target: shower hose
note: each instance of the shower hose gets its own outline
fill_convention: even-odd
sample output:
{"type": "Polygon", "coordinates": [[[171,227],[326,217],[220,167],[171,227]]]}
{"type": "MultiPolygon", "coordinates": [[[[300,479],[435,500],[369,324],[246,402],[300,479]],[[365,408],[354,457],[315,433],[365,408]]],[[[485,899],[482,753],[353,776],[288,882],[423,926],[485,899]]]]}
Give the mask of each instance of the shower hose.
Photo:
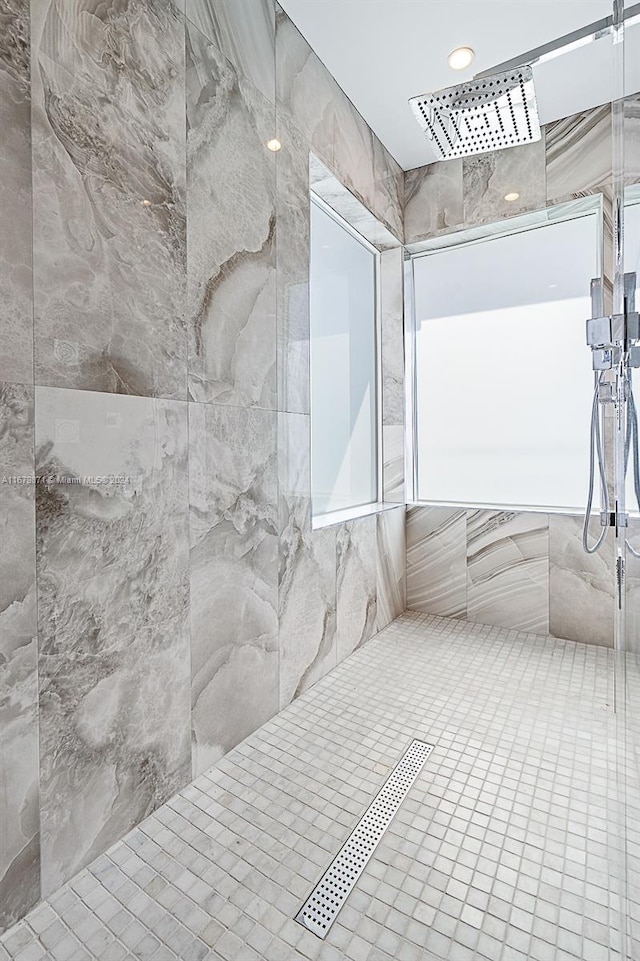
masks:
{"type": "MultiPolygon", "coordinates": [[[[602,504],[602,514],[608,515],[610,511],[610,504],[601,434],[599,403],[599,391],[604,382],[604,373],[596,374],[594,380],[594,386],[590,432],[589,484],[582,540],[584,549],[589,554],[595,554],[603,544],[607,531],[607,526],[603,526],[599,536],[593,545],[588,545],[588,527],[592,511],[595,481],[595,470],[597,462],[601,490],[602,504]]],[[[626,478],[630,454],[632,454],[633,483],[636,502],[640,512],[640,462],[638,420],[630,369],[626,370],[624,376],[625,395],[627,402],[627,418],[626,423],[624,461],[626,478]]],[[[640,558],[640,553],[635,550],[627,539],[626,546],[634,557],[640,558]]]]}

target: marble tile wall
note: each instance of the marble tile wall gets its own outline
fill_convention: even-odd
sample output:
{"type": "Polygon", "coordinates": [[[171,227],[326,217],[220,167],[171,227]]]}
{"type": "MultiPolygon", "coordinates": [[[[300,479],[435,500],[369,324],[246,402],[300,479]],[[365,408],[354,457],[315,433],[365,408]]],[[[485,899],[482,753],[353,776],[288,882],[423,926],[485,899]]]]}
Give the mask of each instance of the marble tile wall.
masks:
{"type": "Polygon", "coordinates": [[[191,649],[193,772],[196,777],[278,710],[277,502],[276,412],[201,404],[189,404],[191,548],[191,649]]]}
{"type": "Polygon", "coordinates": [[[407,546],[407,609],[465,618],[467,609],[466,532],[466,511],[435,507],[431,508],[412,507],[407,512],[406,542],[407,546]]]}
{"type": "MultiPolygon", "coordinates": [[[[407,510],[407,608],[501,626],[530,631],[591,644],[613,647],[615,577],[613,546],[611,538],[596,555],[586,555],[582,545],[582,517],[571,515],[483,511],[464,511],[441,507],[415,506],[407,510]]],[[[629,638],[636,638],[639,604],[640,565],[630,557],[628,575],[629,638]]],[[[592,521],[591,541],[595,540],[600,526],[592,521]]],[[[632,545],[640,539],[633,529],[632,545]]]]}
{"type": "Polygon", "coordinates": [[[548,520],[545,514],[480,510],[467,512],[466,546],[467,550],[466,574],[467,578],[467,620],[541,634],[549,634],[549,619],[548,520]]]}
{"type": "MultiPolygon", "coordinates": [[[[542,128],[542,139],[536,143],[471,157],[440,162],[405,172],[404,241],[408,244],[469,226],[498,221],[511,216],[596,192],[610,196],[612,152],[611,137],[611,107],[604,105],[551,123],[542,128]],[[504,196],[515,191],[520,197],[514,202],[506,202],[504,196]]],[[[636,96],[625,101],[626,179],[630,184],[640,181],[634,148],[640,128],[636,96]]]]}
{"type": "Polygon", "coordinates": [[[42,894],[48,895],[183,785],[190,775],[189,572],[187,405],[180,402],[107,393],[36,387],[37,556],[42,894]]]}
{"type": "Polygon", "coordinates": [[[42,385],[186,400],[187,349],[184,299],[186,255],[185,184],[184,25],[172,3],[149,0],[109,0],[31,0],[33,183],[34,310],[36,382],[42,385]]]}
{"type": "Polygon", "coordinates": [[[402,173],[274,0],[0,0],[1,203],[0,282],[3,303],[0,357],[0,464],[2,475],[22,482],[0,484],[3,548],[0,557],[0,929],[65,880],[405,609],[405,539],[403,482],[402,173]],[[309,376],[309,152],[319,157],[396,240],[385,254],[382,335],[385,498],[397,505],[381,514],[314,531],[311,518],[309,376]],[[265,147],[274,135],[283,143],[277,155],[265,147]]]}
{"type": "Polygon", "coordinates": [[[0,527],[3,536],[0,557],[0,930],[16,920],[39,899],[40,888],[39,786],[37,700],[38,696],[35,563],[34,406],[33,387],[2,383],[0,388],[0,527]]]}
{"type": "Polygon", "coordinates": [[[0,281],[0,382],[33,384],[32,226],[30,213],[32,205],[31,138],[30,30],[29,0],[1,0],[0,5],[0,127],[2,134],[0,145],[0,281]]]}

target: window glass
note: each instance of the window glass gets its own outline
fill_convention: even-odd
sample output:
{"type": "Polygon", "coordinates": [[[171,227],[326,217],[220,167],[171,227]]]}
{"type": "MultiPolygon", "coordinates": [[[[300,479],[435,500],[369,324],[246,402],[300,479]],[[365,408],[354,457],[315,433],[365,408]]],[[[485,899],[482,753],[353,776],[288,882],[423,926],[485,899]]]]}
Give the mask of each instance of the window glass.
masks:
{"type": "Polygon", "coordinates": [[[313,201],[311,207],[311,258],[310,281],[312,491],[314,516],[375,502],[377,497],[376,384],[376,255],[345,226],[313,201]]]}
{"type": "Polygon", "coordinates": [[[507,235],[448,248],[415,259],[416,357],[417,493],[420,500],[537,508],[584,509],[588,480],[589,429],[593,383],[591,353],[585,342],[585,321],[590,315],[590,280],[598,274],[598,221],[595,213],[507,235]]]}

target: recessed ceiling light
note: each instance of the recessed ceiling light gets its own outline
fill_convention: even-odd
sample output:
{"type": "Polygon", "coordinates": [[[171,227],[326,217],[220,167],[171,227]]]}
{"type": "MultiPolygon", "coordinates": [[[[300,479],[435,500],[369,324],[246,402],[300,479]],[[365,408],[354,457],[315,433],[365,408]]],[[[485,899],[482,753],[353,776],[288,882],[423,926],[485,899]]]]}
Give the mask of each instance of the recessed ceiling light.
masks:
{"type": "Polygon", "coordinates": [[[475,55],[473,50],[470,47],[464,46],[455,49],[448,55],[448,63],[451,68],[455,70],[462,70],[469,66],[473,60],[475,55]]]}
{"type": "Polygon", "coordinates": [[[515,201],[520,198],[518,197],[520,196],[518,192],[508,192],[504,197],[505,201],[510,202],[510,203],[515,201]]]}
{"type": "Polygon", "coordinates": [[[272,138],[274,139],[269,140],[266,145],[269,150],[276,152],[281,149],[281,142],[276,138],[272,138]]]}

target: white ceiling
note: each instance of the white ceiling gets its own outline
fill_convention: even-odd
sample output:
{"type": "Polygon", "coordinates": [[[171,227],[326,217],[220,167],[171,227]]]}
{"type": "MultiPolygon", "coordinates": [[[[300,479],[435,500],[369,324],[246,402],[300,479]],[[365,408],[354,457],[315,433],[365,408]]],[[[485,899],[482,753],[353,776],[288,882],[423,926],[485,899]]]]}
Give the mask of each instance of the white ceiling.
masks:
{"type": "MultiPolygon", "coordinates": [[[[408,98],[455,84],[611,14],[612,0],[279,0],[285,10],[373,130],[405,170],[432,162],[435,158],[408,105],[408,98]],[[477,56],[467,71],[452,71],[447,64],[447,54],[462,45],[472,47],[477,56]]],[[[612,47],[609,37],[533,68],[541,124],[612,98],[612,47]]]]}

